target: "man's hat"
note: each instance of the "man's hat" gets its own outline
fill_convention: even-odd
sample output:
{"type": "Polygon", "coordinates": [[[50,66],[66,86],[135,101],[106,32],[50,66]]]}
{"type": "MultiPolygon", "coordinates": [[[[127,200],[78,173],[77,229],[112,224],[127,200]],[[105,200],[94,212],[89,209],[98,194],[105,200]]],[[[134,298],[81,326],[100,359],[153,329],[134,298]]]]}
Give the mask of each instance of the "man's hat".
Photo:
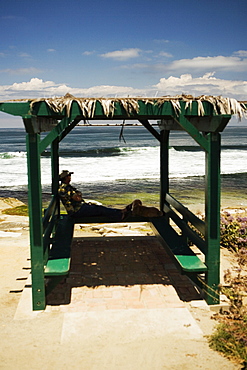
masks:
{"type": "Polygon", "coordinates": [[[71,172],[67,170],[63,170],[60,174],[59,176],[60,180],[64,178],[69,175],[73,174],[75,172],[71,172]]]}

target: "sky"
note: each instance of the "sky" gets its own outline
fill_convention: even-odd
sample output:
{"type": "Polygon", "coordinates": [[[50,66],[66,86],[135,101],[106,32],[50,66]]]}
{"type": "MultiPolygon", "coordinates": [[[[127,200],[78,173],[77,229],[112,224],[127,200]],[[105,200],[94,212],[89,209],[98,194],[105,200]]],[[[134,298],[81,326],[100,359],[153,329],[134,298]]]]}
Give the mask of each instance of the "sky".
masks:
{"type": "MultiPolygon", "coordinates": [[[[40,1],[32,0],[0,0],[1,9],[0,16],[0,101],[16,99],[62,96],[68,93],[78,97],[115,97],[136,96],[151,97],[182,94],[223,96],[247,101],[247,24],[246,20],[247,8],[247,0],[190,0],[158,0],[154,1],[140,0],[69,0],[44,0],[40,1]]],[[[13,127],[19,124],[20,119],[0,113],[0,127],[13,127]]]]}

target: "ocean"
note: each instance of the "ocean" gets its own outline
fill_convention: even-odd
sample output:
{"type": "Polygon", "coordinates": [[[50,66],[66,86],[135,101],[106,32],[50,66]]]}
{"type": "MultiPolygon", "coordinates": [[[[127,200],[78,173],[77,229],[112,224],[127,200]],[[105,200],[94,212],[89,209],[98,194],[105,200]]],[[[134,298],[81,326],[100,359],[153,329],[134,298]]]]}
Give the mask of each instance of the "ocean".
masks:
{"type": "MultiPolygon", "coordinates": [[[[126,126],[121,137],[121,126],[97,126],[91,125],[77,126],[63,141],[60,145],[60,171],[66,169],[73,171],[72,184],[82,190],[84,197],[94,199],[101,194],[112,194],[144,192],[159,192],[159,147],[158,142],[143,126],[126,126]]],[[[25,200],[27,192],[27,170],[26,147],[25,141],[26,135],[24,128],[0,128],[0,147],[1,181],[0,197],[13,196],[25,200]]],[[[186,188],[194,189],[203,188],[203,180],[205,172],[205,154],[189,135],[181,131],[171,132],[169,153],[170,159],[170,185],[181,192],[186,188]]],[[[221,168],[222,188],[247,193],[247,126],[241,126],[241,122],[238,126],[228,126],[222,133],[221,168]]],[[[50,178],[51,169],[49,147],[41,157],[42,179],[42,192],[48,195],[51,191],[50,178]]]]}

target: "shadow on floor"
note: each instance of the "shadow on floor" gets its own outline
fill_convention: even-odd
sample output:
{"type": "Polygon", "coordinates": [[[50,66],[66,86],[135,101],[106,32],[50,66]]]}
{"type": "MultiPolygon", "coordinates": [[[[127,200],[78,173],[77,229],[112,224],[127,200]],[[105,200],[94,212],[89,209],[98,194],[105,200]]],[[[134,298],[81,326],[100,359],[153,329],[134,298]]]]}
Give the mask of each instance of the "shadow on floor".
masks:
{"type": "Polygon", "coordinates": [[[71,249],[71,266],[69,276],[60,283],[47,297],[47,305],[63,305],[72,303],[71,296],[72,288],[81,287],[87,287],[93,290],[100,287],[119,287],[148,286],[153,285],[163,287],[174,287],[179,298],[183,301],[202,299],[200,294],[197,289],[188,277],[180,274],[167,253],[156,237],[144,236],[132,237],[98,237],[74,238],[71,249]]]}

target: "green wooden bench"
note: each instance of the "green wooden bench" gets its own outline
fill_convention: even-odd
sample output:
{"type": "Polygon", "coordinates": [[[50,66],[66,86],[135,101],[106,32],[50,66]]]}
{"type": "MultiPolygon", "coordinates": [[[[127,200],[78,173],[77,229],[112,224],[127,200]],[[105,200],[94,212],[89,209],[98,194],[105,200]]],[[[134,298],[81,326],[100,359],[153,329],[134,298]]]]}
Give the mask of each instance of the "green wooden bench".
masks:
{"type": "Polygon", "coordinates": [[[45,277],[58,276],[64,276],[68,274],[70,266],[70,249],[72,241],[74,228],[74,221],[66,215],[63,217],[62,215],[57,222],[56,229],[54,236],[52,239],[52,245],[49,251],[48,259],[45,268],[44,273],[45,277]]]}
{"type": "Polygon", "coordinates": [[[174,257],[174,261],[177,266],[182,272],[191,273],[202,273],[207,271],[207,267],[201,260],[190,248],[185,242],[183,236],[178,234],[168,223],[165,219],[165,217],[159,217],[152,220],[151,226],[155,234],[167,250],[170,256],[174,257]]]}
{"type": "Polygon", "coordinates": [[[50,240],[51,244],[45,251],[45,255],[49,254],[48,255],[44,264],[44,277],[46,280],[45,289],[46,287],[46,294],[49,294],[62,280],[62,279],[68,275],[70,268],[71,255],[70,257],[72,238],[73,240],[74,222],[66,215],[61,217],[56,221],[54,236],[50,240]]]}
{"type": "Polygon", "coordinates": [[[173,258],[176,265],[182,273],[186,273],[189,277],[200,285],[200,283],[197,278],[197,274],[207,273],[208,267],[189,246],[192,244],[199,248],[197,249],[205,255],[207,249],[205,239],[205,225],[204,221],[200,219],[169,194],[167,192],[165,199],[164,212],[164,216],[159,218],[153,218],[151,221],[151,226],[155,234],[173,258]],[[173,222],[174,227],[170,226],[173,222]],[[178,232],[174,229],[179,229],[178,232]]]}
{"type": "MultiPolygon", "coordinates": [[[[137,222],[148,222],[156,235],[168,252],[174,259],[176,265],[182,273],[202,273],[207,271],[207,267],[195,253],[191,249],[188,245],[188,237],[202,250],[205,250],[205,242],[188,226],[187,222],[188,220],[202,232],[205,224],[192,213],[171,197],[168,199],[175,206],[187,217],[187,221],[181,220],[177,215],[170,207],[167,202],[165,208],[166,216],[153,218],[139,217],[130,217],[123,221],[128,223],[137,222]],[[181,235],[178,234],[169,223],[169,218],[172,218],[186,234],[188,236],[181,235]]],[[[99,217],[92,217],[88,218],[83,218],[75,219],[75,223],[113,223],[110,219],[99,217]]]]}
{"type": "Polygon", "coordinates": [[[164,208],[165,216],[153,218],[139,217],[130,217],[123,221],[117,222],[105,217],[86,217],[75,219],[70,218],[68,215],[62,214],[59,217],[56,213],[56,206],[52,206],[52,202],[45,214],[43,222],[46,231],[44,234],[44,244],[46,247],[44,250],[44,260],[46,261],[44,265],[44,276],[52,281],[47,288],[47,292],[51,291],[63,277],[68,275],[70,267],[70,250],[73,237],[74,224],[94,224],[145,222],[149,223],[155,234],[173,259],[175,264],[180,271],[191,277],[198,274],[206,273],[208,269],[204,262],[195,254],[189,246],[188,240],[192,241],[204,254],[206,250],[205,241],[193,229],[192,225],[203,235],[205,228],[204,222],[192,213],[185,207],[175,200],[171,195],[167,194],[164,208]],[[174,228],[169,224],[171,220],[178,226],[181,232],[177,233],[174,228]],[[52,239],[50,236],[53,229],[54,229],[52,239]]]}
{"type": "Polygon", "coordinates": [[[44,272],[44,277],[46,280],[46,294],[49,294],[56,285],[69,273],[71,257],[70,257],[72,238],[73,240],[74,222],[68,215],[59,215],[59,210],[57,198],[54,196],[49,206],[45,211],[43,219],[43,250],[44,272]]]}

